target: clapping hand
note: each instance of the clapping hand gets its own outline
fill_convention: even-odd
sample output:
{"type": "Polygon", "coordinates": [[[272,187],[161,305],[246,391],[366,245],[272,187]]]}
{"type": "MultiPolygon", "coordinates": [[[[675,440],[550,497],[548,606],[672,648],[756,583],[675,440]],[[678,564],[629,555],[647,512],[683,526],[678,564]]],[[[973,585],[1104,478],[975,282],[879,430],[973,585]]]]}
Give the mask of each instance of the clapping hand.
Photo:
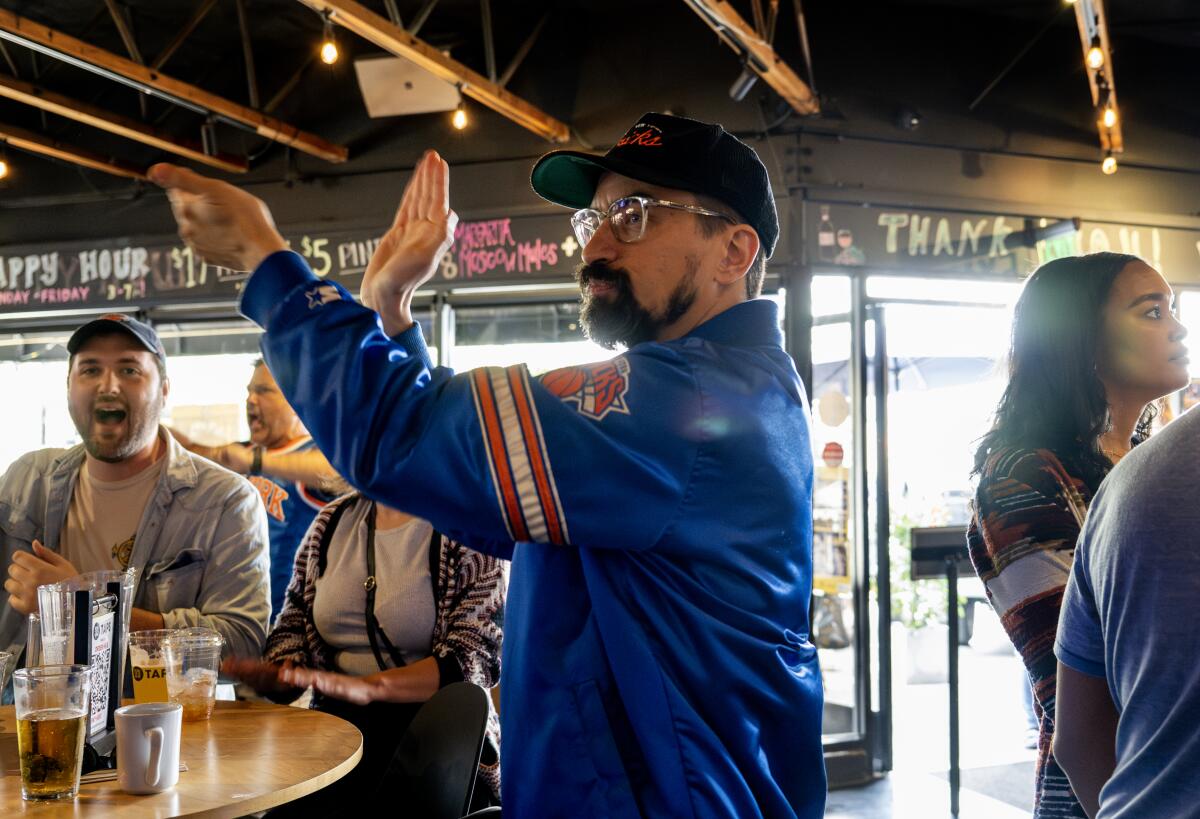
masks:
{"type": "Polygon", "coordinates": [[[433,276],[443,256],[453,243],[458,218],[449,205],[449,166],[435,151],[427,151],[418,163],[402,197],[395,219],[372,256],[361,284],[362,303],[381,314],[387,335],[395,335],[413,325],[410,308],[413,292],[433,276]]]}
{"type": "Polygon", "coordinates": [[[287,248],[287,244],[275,228],[270,212],[260,199],[227,183],[206,177],[184,168],[160,162],[151,167],[148,173],[150,180],[166,189],[179,230],[179,235],[194,252],[210,263],[238,270],[254,270],[262,260],[275,251],[287,248]]]}

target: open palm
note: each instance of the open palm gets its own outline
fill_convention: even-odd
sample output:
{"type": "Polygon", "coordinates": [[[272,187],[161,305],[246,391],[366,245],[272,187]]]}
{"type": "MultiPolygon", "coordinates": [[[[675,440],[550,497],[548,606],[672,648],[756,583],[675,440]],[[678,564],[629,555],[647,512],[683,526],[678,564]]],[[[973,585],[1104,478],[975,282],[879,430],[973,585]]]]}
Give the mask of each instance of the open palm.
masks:
{"type": "Polygon", "coordinates": [[[418,287],[430,279],[453,241],[458,218],[449,205],[449,166],[435,151],[428,151],[419,162],[405,190],[395,219],[374,253],[365,272],[361,287],[362,301],[383,317],[385,327],[391,335],[412,325],[410,307],[412,295],[418,287]]]}

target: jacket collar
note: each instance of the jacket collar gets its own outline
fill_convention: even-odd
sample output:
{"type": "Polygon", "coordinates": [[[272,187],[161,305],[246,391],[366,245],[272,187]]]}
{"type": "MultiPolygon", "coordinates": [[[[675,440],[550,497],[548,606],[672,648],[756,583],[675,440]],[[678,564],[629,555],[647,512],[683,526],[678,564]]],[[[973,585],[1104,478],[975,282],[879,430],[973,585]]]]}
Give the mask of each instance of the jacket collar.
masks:
{"type": "MultiPolygon", "coordinates": [[[[166,459],[167,463],[159,485],[172,494],[180,489],[194,486],[198,479],[198,474],[190,453],[180,445],[166,429],[160,426],[159,435],[165,438],[167,445],[166,459]]],[[[58,491],[65,492],[71,489],[85,457],[85,450],[82,443],[66,451],[54,464],[52,484],[58,491]]]]}
{"type": "Polygon", "coordinates": [[[725,310],[692,330],[683,338],[697,338],[717,344],[741,347],[774,346],[782,347],[783,339],[778,320],[778,308],[775,302],[762,298],[745,301],[725,310]]]}

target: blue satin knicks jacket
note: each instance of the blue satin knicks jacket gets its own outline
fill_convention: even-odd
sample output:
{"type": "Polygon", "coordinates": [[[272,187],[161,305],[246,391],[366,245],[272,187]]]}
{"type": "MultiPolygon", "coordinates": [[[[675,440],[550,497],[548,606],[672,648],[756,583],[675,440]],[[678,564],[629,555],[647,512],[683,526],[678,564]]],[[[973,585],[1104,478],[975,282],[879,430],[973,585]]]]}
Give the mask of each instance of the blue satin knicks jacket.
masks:
{"type": "Polygon", "coordinates": [[[288,399],[336,470],[367,495],[431,521],[436,529],[479,550],[512,558],[502,661],[502,796],[506,817],[821,817],[826,786],[821,740],[822,692],[816,652],[809,638],[812,463],[806,398],[792,362],[784,351],[773,302],[752,300],[723,312],[677,341],[641,344],[609,361],[532,376],[523,365],[457,374],[431,366],[418,327],[389,340],[375,313],[353,301],[343,287],[315,278],[301,257],[285,250],[268,257],[246,283],[241,311],[264,328],[264,357],[288,399]]]}

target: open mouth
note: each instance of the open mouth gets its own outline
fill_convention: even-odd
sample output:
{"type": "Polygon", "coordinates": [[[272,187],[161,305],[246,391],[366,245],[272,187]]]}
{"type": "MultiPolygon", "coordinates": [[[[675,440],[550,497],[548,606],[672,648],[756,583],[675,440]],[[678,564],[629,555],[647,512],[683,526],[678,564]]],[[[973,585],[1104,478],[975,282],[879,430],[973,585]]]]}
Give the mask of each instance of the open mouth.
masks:
{"type": "Polygon", "coordinates": [[[594,296],[610,292],[615,290],[616,286],[614,282],[600,279],[588,279],[585,285],[589,293],[594,296]]]}
{"type": "Polygon", "coordinates": [[[114,424],[121,423],[127,416],[126,410],[120,409],[102,409],[98,408],[94,410],[94,416],[97,422],[101,424],[114,424]]]}

